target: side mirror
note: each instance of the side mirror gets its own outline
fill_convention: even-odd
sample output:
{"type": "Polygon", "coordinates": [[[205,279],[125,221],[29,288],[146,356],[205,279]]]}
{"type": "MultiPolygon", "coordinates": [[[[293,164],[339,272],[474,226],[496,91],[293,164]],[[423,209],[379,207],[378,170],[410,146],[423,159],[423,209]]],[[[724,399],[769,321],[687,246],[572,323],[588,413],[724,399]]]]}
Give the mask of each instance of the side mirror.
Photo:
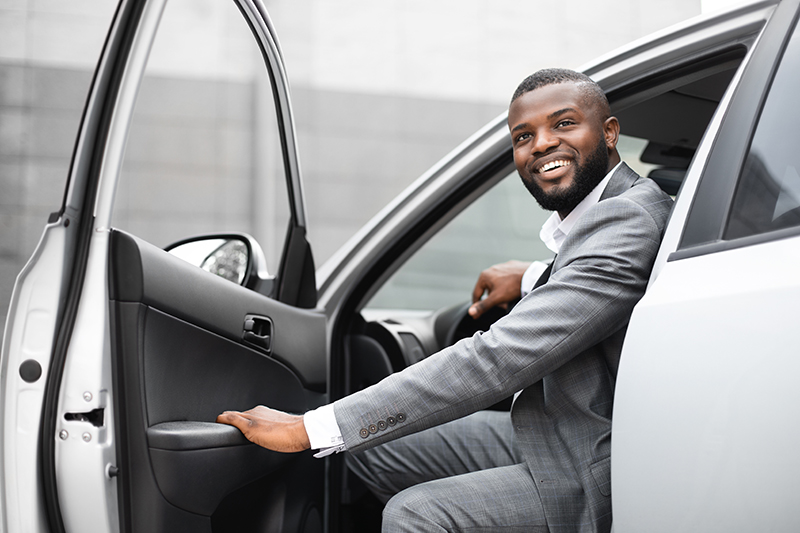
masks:
{"type": "Polygon", "coordinates": [[[249,235],[242,233],[234,234],[215,234],[189,238],[171,244],[164,249],[170,253],[202,269],[242,286],[267,294],[271,292],[273,278],[269,277],[266,266],[266,261],[260,245],[249,235]]]}

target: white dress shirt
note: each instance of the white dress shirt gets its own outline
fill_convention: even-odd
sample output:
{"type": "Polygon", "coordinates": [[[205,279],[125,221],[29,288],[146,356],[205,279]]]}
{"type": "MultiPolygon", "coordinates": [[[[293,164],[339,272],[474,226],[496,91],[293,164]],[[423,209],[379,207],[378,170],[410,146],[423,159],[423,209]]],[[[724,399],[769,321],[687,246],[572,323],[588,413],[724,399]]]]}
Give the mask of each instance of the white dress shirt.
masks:
{"type": "MultiPolygon", "coordinates": [[[[333,404],[329,404],[308,412],[304,416],[304,425],[309,438],[311,448],[321,450],[314,456],[319,458],[346,450],[341,432],[334,414],[333,404]]],[[[540,232],[540,238],[550,250],[557,254],[562,244],[578,220],[588,209],[597,204],[611,176],[622,163],[618,163],[592,191],[562,220],[557,212],[553,212],[543,225],[540,232]]],[[[535,283],[547,267],[547,263],[535,261],[529,267],[523,276],[521,286],[521,296],[527,295],[532,289],[535,283]]]]}

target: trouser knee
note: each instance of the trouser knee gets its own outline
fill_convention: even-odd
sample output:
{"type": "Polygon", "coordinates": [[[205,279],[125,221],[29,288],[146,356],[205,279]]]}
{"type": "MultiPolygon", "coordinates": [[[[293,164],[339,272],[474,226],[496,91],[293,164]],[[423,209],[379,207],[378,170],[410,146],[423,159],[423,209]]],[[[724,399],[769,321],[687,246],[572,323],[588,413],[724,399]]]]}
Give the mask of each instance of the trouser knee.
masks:
{"type": "Polygon", "coordinates": [[[375,471],[375,467],[370,462],[370,452],[373,450],[367,450],[366,452],[358,454],[346,454],[346,464],[350,471],[357,475],[372,493],[377,497],[380,502],[385,504],[397,491],[388,486],[375,471]]]}
{"type": "Polygon", "coordinates": [[[383,511],[382,532],[387,533],[422,532],[442,532],[446,530],[439,524],[435,514],[436,509],[430,505],[430,500],[412,487],[396,494],[387,503],[383,511]]]}

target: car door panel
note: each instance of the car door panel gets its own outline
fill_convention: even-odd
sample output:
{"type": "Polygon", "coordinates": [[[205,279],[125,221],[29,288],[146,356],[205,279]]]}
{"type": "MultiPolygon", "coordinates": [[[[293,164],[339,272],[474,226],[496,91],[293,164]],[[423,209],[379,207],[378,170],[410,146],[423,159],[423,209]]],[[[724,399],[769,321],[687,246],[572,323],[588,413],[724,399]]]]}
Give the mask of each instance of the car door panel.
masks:
{"type": "Polygon", "coordinates": [[[122,231],[111,233],[109,269],[111,310],[112,351],[119,440],[123,445],[119,464],[124,519],[131,531],[218,531],[219,527],[212,528],[212,518],[220,506],[235,506],[242,494],[275,490],[283,500],[301,504],[298,516],[286,516],[285,508],[262,510],[257,519],[276,524],[287,520],[302,521],[304,516],[321,510],[322,464],[306,454],[279,454],[249,443],[236,428],[214,423],[216,416],[225,410],[245,410],[261,403],[288,412],[303,412],[322,403],[325,372],[325,320],[321,313],[289,307],[206,272],[122,231]],[[245,344],[242,338],[245,316],[253,313],[273,320],[272,355],[245,344]],[[300,470],[314,489],[288,495],[285,478],[296,476],[300,470]]]}
{"type": "Polygon", "coordinates": [[[241,342],[245,315],[252,314],[267,316],[273,321],[272,357],[292,367],[304,384],[313,390],[324,391],[326,372],[323,355],[325,344],[325,316],[318,311],[298,308],[274,300],[201,270],[136,237],[121,231],[113,231],[110,245],[111,263],[110,296],[112,300],[141,302],[237,342],[241,342]]]}

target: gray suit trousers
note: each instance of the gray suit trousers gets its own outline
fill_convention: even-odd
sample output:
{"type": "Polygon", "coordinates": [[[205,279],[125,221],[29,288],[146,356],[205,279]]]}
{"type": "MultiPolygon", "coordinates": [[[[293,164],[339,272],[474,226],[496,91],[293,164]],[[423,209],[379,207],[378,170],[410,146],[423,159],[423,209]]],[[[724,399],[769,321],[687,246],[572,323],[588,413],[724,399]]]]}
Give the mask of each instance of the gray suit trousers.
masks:
{"type": "Polygon", "coordinates": [[[521,456],[513,451],[511,419],[508,412],[482,411],[461,419],[404,437],[358,454],[348,454],[348,465],[386,506],[383,515],[383,532],[420,532],[465,531],[548,532],[538,493],[528,468],[521,456]],[[529,503],[523,507],[519,505],[520,500],[529,503]]]}

